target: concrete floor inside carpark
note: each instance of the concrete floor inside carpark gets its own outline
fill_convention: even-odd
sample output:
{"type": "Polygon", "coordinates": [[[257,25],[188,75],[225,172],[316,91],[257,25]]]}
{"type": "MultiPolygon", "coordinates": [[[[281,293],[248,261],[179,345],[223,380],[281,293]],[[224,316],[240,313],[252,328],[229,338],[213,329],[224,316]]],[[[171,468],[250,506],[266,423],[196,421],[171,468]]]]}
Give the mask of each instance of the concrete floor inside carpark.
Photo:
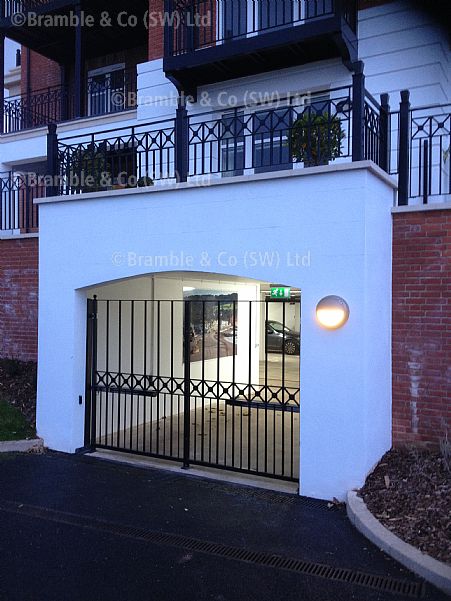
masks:
{"type": "MultiPolygon", "coordinates": [[[[217,466],[297,479],[299,472],[299,456],[300,434],[299,412],[290,410],[299,407],[299,357],[285,357],[285,387],[289,390],[281,392],[281,355],[268,355],[267,380],[269,406],[257,404],[265,399],[265,391],[256,399],[257,406],[235,405],[234,401],[221,399],[211,395],[191,398],[190,427],[190,455],[191,461],[217,466]],[[288,402],[289,410],[282,410],[282,404],[271,398],[273,391],[279,400],[288,401],[288,392],[296,399],[288,402]]],[[[104,425],[99,444],[127,451],[131,451],[181,460],[183,456],[183,438],[184,416],[182,395],[165,395],[164,401],[157,409],[153,408],[148,412],[146,421],[133,427],[123,428],[118,431],[111,427],[106,436],[104,425]]],[[[121,415],[131,414],[131,400],[126,398],[122,401],[130,405],[121,407],[121,415]]],[[[265,384],[265,366],[263,361],[260,367],[260,385],[265,384]]],[[[132,411],[135,417],[138,413],[136,403],[132,411]]],[[[97,411],[98,415],[107,414],[104,409],[97,411]]]]}
{"type": "MultiPolygon", "coordinates": [[[[285,355],[284,360],[281,354],[277,353],[267,353],[267,384],[273,386],[282,386],[282,375],[284,375],[284,385],[288,388],[299,388],[300,384],[300,355],[285,355]]],[[[261,359],[259,373],[261,386],[265,384],[265,361],[261,359]]]]}

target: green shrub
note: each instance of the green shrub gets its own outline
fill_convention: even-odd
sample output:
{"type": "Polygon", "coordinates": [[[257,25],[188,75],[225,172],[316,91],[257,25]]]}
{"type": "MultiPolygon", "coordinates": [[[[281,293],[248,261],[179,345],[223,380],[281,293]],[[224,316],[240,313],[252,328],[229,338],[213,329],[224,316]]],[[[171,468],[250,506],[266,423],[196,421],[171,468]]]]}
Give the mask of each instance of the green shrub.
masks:
{"type": "Polygon", "coordinates": [[[341,142],[345,137],[345,133],[342,128],[340,119],[336,116],[330,117],[328,113],[318,114],[312,112],[306,111],[296,119],[293,125],[291,135],[291,149],[293,160],[299,162],[303,162],[309,165],[319,165],[324,164],[341,156],[341,142]]]}

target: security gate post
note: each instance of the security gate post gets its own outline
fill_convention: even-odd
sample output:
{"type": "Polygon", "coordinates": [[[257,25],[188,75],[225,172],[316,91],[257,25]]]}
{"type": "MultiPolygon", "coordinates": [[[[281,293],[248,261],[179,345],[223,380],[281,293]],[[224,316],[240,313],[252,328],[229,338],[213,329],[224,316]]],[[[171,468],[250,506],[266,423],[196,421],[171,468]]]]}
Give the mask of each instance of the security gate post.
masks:
{"type": "Polygon", "coordinates": [[[96,404],[95,381],[97,366],[97,304],[96,295],[93,299],[87,299],[87,323],[86,346],[86,374],[85,397],[85,425],[84,448],[91,448],[95,445],[96,427],[96,404]]]}
{"type": "Polygon", "coordinates": [[[191,305],[190,301],[185,301],[184,306],[184,334],[183,339],[184,343],[183,347],[184,365],[184,418],[183,422],[184,426],[183,441],[183,469],[189,469],[190,443],[190,390],[191,386],[190,377],[191,345],[191,305]]]}

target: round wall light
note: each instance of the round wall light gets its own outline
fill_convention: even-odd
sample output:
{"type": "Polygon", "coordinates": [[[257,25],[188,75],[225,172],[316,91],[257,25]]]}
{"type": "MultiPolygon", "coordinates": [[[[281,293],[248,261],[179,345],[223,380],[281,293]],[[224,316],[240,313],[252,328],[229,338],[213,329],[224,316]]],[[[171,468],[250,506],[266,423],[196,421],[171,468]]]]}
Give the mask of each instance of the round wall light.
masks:
{"type": "Polygon", "coordinates": [[[349,307],[345,300],[338,296],[332,295],[323,298],[317,305],[316,310],[316,317],[321,326],[328,329],[337,329],[343,326],[348,320],[350,312],[349,307]]]}

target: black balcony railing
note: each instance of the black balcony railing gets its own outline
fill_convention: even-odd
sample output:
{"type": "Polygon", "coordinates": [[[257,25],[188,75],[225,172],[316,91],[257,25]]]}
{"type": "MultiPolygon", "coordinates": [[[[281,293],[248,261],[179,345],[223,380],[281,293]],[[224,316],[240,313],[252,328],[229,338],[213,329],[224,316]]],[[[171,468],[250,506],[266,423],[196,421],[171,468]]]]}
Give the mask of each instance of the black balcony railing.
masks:
{"type": "MultiPolygon", "coordinates": [[[[69,86],[56,86],[39,90],[26,94],[5,98],[3,109],[3,133],[10,133],[45,126],[50,122],[58,123],[76,118],[75,109],[74,90],[69,86]]],[[[85,106],[81,116],[98,116],[136,108],[137,88],[136,68],[131,70],[119,70],[97,76],[95,75],[88,77],[85,86],[85,106]]]]}
{"type": "Polygon", "coordinates": [[[39,180],[35,174],[22,174],[11,171],[0,173],[0,232],[25,233],[35,231],[38,227],[38,208],[33,203],[34,199],[45,197],[46,193],[46,187],[44,179],[39,180]]]}
{"type": "Polygon", "coordinates": [[[84,136],[74,136],[61,139],[58,144],[57,155],[57,174],[60,178],[59,185],[52,190],[52,194],[68,194],[101,191],[118,188],[137,187],[151,185],[156,181],[175,178],[176,158],[175,154],[176,142],[175,119],[143,125],[106,131],[84,136]]]}
{"type": "Polygon", "coordinates": [[[3,13],[4,17],[8,18],[18,13],[25,13],[30,11],[34,11],[42,8],[53,0],[1,0],[3,7],[3,13]]]}
{"type": "Polygon", "coordinates": [[[414,108],[410,108],[409,93],[404,90],[400,110],[390,112],[390,126],[391,146],[389,167],[388,172],[399,180],[399,204],[405,205],[411,202],[427,204],[431,200],[449,200],[451,195],[451,104],[435,105],[414,108]]]}
{"type": "Polygon", "coordinates": [[[356,32],[356,17],[357,13],[355,0],[345,0],[340,3],[333,0],[166,0],[166,9],[169,16],[166,23],[166,54],[173,56],[189,53],[201,49],[293,26],[297,26],[340,13],[351,29],[356,32]]]}
{"type": "Polygon", "coordinates": [[[224,177],[286,169],[296,169],[352,160],[368,159],[380,164],[387,155],[386,144],[388,137],[382,133],[381,107],[375,100],[365,101],[361,136],[362,144],[362,156],[355,157],[354,122],[357,103],[353,103],[353,88],[349,86],[317,93],[314,97],[288,97],[270,105],[258,105],[219,109],[214,112],[189,115],[185,109],[178,109],[175,119],[112,130],[84,136],[70,136],[56,141],[57,172],[61,179],[58,189],[52,190],[53,194],[66,194],[150,185],[162,180],[185,181],[189,178],[210,177],[224,177]]]}
{"type": "Polygon", "coordinates": [[[348,160],[351,155],[351,87],[331,90],[318,94],[313,98],[292,97],[278,103],[276,107],[267,106],[241,107],[226,111],[219,115],[210,113],[195,115],[189,118],[188,138],[189,156],[189,176],[220,174],[224,176],[258,173],[274,170],[323,165],[338,159],[348,160]]]}
{"type": "Polygon", "coordinates": [[[425,205],[429,198],[451,195],[451,104],[446,105],[417,108],[410,110],[410,155],[409,159],[410,165],[409,198],[422,198],[425,205]]]}
{"type": "Polygon", "coordinates": [[[37,213],[32,200],[44,196],[65,195],[158,185],[189,181],[206,183],[212,179],[326,165],[331,163],[370,160],[399,179],[398,204],[427,202],[431,199],[448,199],[451,194],[450,151],[451,105],[410,108],[408,91],[403,91],[399,111],[390,111],[387,95],[382,95],[380,103],[366,91],[361,94],[361,77],[356,73],[352,86],[330,89],[310,95],[289,96],[270,103],[217,108],[212,112],[188,114],[186,108],[178,108],[174,118],[83,135],[58,138],[55,125],[50,126],[47,143],[47,174],[45,182],[12,172],[1,176],[0,230],[33,231],[37,226],[37,213]]]}
{"type": "Polygon", "coordinates": [[[4,124],[3,129],[4,133],[11,133],[34,128],[46,126],[50,122],[59,122],[64,121],[66,117],[72,113],[73,105],[68,89],[61,86],[55,86],[33,92],[29,94],[25,94],[17,96],[9,97],[4,100],[4,124]]]}

